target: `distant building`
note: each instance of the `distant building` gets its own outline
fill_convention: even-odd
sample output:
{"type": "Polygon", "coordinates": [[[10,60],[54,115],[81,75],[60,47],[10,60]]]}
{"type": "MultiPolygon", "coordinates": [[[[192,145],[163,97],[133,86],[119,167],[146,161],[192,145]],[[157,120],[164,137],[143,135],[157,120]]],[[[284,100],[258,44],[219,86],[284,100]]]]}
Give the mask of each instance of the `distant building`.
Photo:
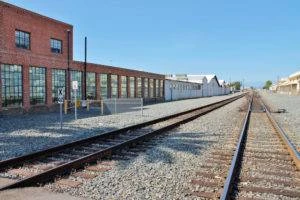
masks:
{"type": "Polygon", "coordinates": [[[277,84],[271,86],[270,89],[271,90],[275,92],[284,94],[293,95],[300,95],[300,71],[299,71],[290,75],[289,77],[285,78],[281,78],[278,82],[277,84]]]}
{"type": "MultiPolygon", "coordinates": [[[[178,74],[174,75],[166,75],[166,80],[173,80],[171,81],[167,81],[165,85],[165,88],[171,88],[170,90],[172,90],[172,95],[168,95],[175,97],[173,98],[166,98],[166,100],[175,99],[180,99],[188,97],[186,96],[197,97],[203,97],[212,96],[225,95],[230,93],[230,89],[226,84],[224,80],[219,81],[216,75],[212,74],[213,75],[197,75],[181,74],[178,74]],[[193,94],[187,94],[185,91],[185,94],[180,94],[176,95],[182,90],[176,91],[169,85],[179,85],[184,84],[183,82],[195,83],[200,85],[201,87],[201,91],[198,91],[192,95],[193,94]],[[177,81],[179,82],[176,84],[176,80],[177,81]],[[179,96],[182,95],[184,96],[179,96]]],[[[166,94],[167,92],[168,94],[167,89],[166,89],[166,94]]]]}

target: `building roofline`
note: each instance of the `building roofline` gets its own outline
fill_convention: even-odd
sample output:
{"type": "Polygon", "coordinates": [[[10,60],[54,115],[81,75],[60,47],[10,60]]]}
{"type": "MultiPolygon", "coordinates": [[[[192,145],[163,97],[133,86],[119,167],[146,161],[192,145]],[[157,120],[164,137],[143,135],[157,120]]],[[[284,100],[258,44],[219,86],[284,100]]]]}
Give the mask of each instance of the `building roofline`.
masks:
{"type": "Polygon", "coordinates": [[[174,81],[184,83],[191,83],[203,85],[203,83],[199,83],[190,81],[186,81],[173,79],[170,79],[166,77],[165,80],[174,81]]]}
{"type": "Polygon", "coordinates": [[[60,21],[53,18],[49,17],[46,16],[33,11],[28,10],[24,8],[22,8],[4,1],[0,0],[0,4],[4,5],[5,6],[12,7],[12,8],[20,10],[30,14],[35,15],[39,17],[41,17],[47,20],[52,21],[56,23],[58,23],[72,27],[74,26],[65,22],[60,21]]]}
{"type": "MultiPolygon", "coordinates": [[[[97,66],[99,67],[103,67],[117,69],[119,70],[120,69],[122,70],[135,72],[148,74],[158,76],[162,76],[163,78],[166,77],[162,74],[155,73],[151,72],[144,71],[132,69],[123,67],[115,66],[100,64],[87,62],[87,65],[93,65],[97,67],[97,66]]],[[[79,61],[73,60],[74,63],[83,64],[84,64],[84,61],[79,61]]]]}

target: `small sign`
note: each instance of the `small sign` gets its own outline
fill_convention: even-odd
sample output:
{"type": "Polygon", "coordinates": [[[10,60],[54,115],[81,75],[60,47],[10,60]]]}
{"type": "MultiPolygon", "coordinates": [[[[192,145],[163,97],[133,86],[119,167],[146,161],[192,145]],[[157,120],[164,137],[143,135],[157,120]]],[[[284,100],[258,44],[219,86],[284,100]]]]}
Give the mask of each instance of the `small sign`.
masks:
{"type": "Polygon", "coordinates": [[[64,88],[58,88],[58,103],[61,104],[62,104],[64,100],[65,92],[64,88]]]}
{"type": "Polygon", "coordinates": [[[72,81],[72,89],[74,90],[78,90],[78,81],[72,81]]]}

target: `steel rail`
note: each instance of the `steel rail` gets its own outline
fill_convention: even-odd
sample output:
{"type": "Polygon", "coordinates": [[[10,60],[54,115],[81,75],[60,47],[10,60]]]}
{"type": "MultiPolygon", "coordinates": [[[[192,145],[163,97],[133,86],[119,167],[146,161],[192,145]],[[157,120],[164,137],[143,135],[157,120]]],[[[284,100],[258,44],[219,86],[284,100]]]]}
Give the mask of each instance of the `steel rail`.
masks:
{"type": "Polygon", "coordinates": [[[268,109],[265,103],[261,100],[261,102],[266,112],[267,116],[277,133],[279,137],[287,148],[287,149],[295,164],[298,170],[300,170],[300,154],[296,149],[296,148],[290,140],[289,138],[283,129],[274,118],[268,109]]]}
{"type": "MultiPolygon", "coordinates": [[[[97,160],[112,154],[125,146],[129,146],[138,142],[143,141],[148,138],[152,137],[160,133],[167,131],[176,127],[182,124],[193,120],[212,111],[224,106],[234,101],[239,98],[245,95],[244,94],[236,97],[204,106],[201,108],[213,107],[208,110],[198,113],[192,116],[188,116],[176,122],[166,126],[153,131],[148,131],[150,132],[144,134],[112,146],[107,148],[88,155],[82,157],[72,161],[65,164],[60,165],[56,167],[41,173],[24,179],[11,184],[0,188],[0,191],[20,187],[31,186],[36,185],[54,180],[58,176],[69,174],[72,170],[79,169],[85,166],[86,164],[96,162],[97,160]]],[[[200,109],[192,109],[196,111],[200,109]]]]}
{"type": "Polygon", "coordinates": [[[136,129],[151,125],[156,123],[161,122],[186,114],[212,106],[221,103],[228,101],[233,101],[240,98],[244,96],[246,94],[243,94],[233,97],[220,101],[209,104],[196,108],[181,112],[167,116],[159,118],[138,124],[129,126],[119,129],[111,131],[105,132],[101,134],[78,140],[50,148],[25,155],[8,159],[6,160],[0,161],[0,172],[4,170],[8,167],[13,167],[22,165],[25,162],[29,160],[37,159],[37,158],[46,156],[66,150],[68,148],[70,148],[89,143],[89,142],[93,142],[96,140],[102,139],[115,136],[122,133],[132,130],[136,130],[136,129]]]}
{"type": "Polygon", "coordinates": [[[243,144],[246,137],[246,135],[250,119],[251,113],[251,109],[253,101],[253,96],[252,96],[250,101],[248,107],[247,113],[244,119],[243,125],[238,142],[237,147],[235,151],[234,155],[232,159],[230,168],[228,172],[227,178],[226,178],[224,186],[223,191],[220,198],[222,200],[226,200],[230,199],[230,196],[234,179],[235,178],[238,171],[238,165],[242,154],[243,148],[243,144]]]}

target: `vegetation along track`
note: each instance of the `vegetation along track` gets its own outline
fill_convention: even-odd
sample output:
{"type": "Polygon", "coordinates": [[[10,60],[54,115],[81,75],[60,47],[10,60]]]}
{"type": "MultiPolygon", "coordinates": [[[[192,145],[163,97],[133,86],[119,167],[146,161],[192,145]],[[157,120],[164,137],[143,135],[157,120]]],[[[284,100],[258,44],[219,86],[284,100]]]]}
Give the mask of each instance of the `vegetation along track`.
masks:
{"type": "Polygon", "coordinates": [[[53,181],[58,177],[68,175],[74,170],[82,169],[89,164],[92,164],[103,158],[108,157],[125,147],[137,145],[136,144],[156,135],[176,127],[183,123],[188,122],[200,116],[210,112],[234,101],[244,96],[243,94],[237,96],[183,112],[160,118],[139,124],[108,132],[95,136],[80,140],[22,156],[2,161],[0,161],[0,177],[15,179],[13,183],[1,187],[0,190],[37,185],[53,181]]]}
{"type": "Polygon", "coordinates": [[[299,172],[300,166],[299,154],[289,140],[282,129],[276,122],[267,108],[255,92],[249,100],[249,105],[243,121],[240,134],[235,134],[230,138],[218,149],[213,150],[212,154],[207,160],[207,162],[201,164],[201,171],[196,172],[196,178],[191,181],[192,184],[197,186],[197,190],[191,193],[201,199],[274,199],[300,199],[300,176],[299,172]]]}

